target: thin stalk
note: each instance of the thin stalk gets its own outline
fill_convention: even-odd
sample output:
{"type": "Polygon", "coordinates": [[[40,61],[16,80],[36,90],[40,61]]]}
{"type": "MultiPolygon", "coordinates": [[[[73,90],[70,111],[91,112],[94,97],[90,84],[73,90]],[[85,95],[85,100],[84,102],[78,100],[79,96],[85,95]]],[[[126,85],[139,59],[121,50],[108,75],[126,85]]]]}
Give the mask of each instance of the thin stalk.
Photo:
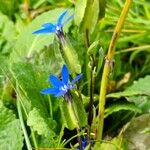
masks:
{"type": "MultiPolygon", "coordinates": [[[[21,111],[21,106],[27,118],[28,118],[28,114],[27,112],[26,109],[23,103],[22,100],[21,100],[22,98],[21,97],[20,94],[18,94],[19,99],[17,99],[17,103],[19,101],[19,105],[20,105],[20,111],[21,111]]],[[[36,142],[35,134],[34,131],[32,130],[32,128],[29,129],[31,130],[31,136],[33,141],[34,146],[37,149],[38,148],[37,142],[36,142]]],[[[22,89],[23,92],[25,91],[22,89],[22,87],[20,86],[21,89],[22,89]]],[[[24,124],[24,128],[26,132],[26,129],[24,124]]],[[[24,133],[24,136],[25,136],[25,134],[27,134],[27,133],[24,133]]],[[[22,121],[23,121],[23,117],[22,117],[22,121]]],[[[23,126],[21,125],[23,130],[23,126]]],[[[18,89],[20,88],[17,86],[18,89]]],[[[17,94],[17,91],[15,90],[17,94]]],[[[18,111],[18,114],[19,114],[19,111],[18,111]]],[[[22,115],[22,112],[21,112],[21,115],[22,115]]],[[[25,142],[28,143],[28,141],[25,142]]],[[[18,107],[17,108],[19,110],[18,107]]],[[[27,140],[29,140],[28,138],[27,140]]],[[[24,132],[24,130],[23,131],[24,132]]],[[[26,138],[25,139],[26,140],[26,138]]],[[[15,89],[15,88],[14,88],[15,89]]],[[[19,117],[20,118],[20,117],[19,117]]],[[[20,120],[21,121],[21,120],[20,120]]],[[[23,122],[24,123],[24,122],[23,122]]],[[[27,135],[28,136],[28,135],[27,135]]]]}
{"type": "Polygon", "coordinates": [[[150,45],[143,45],[145,46],[141,46],[129,48],[125,49],[115,52],[115,55],[122,53],[127,53],[128,52],[141,50],[145,51],[147,48],[147,51],[150,51],[150,45]]]}
{"type": "Polygon", "coordinates": [[[49,106],[50,112],[50,116],[53,120],[53,116],[52,103],[51,98],[52,97],[48,96],[49,106]]]}
{"type": "Polygon", "coordinates": [[[93,99],[94,93],[94,88],[95,84],[94,86],[95,81],[94,77],[93,73],[94,75],[94,69],[95,65],[94,61],[94,57],[92,54],[90,57],[91,68],[90,73],[90,97],[89,108],[88,123],[90,126],[91,126],[93,118],[93,105],[94,97],[93,99]]]}
{"type": "MultiPolygon", "coordinates": [[[[88,66],[86,72],[87,72],[87,76],[88,78],[88,73],[90,73],[90,82],[88,86],[88,91],[90,92],[88,92],[90,96],[89,106],[88,111],[89,112],[88,117],[88,122],[89,126],[91,126],[93,118],[93,111],[92,107],[93,109],[93,105],[94,97],[93,99],[94,91],[94,85],[95,81],[94,83],[95,80],[93,74],[94,72],[95,62],[93,54],[92,53],[89,57],[90,67],[91,65],[90,72],[87,70],[89,70],[88,66]]],[[[84,38],[86,48],[88,49],[90,45],[89,37],[89,33],[88,29],[86,29],[84,38]]],[[[86,62],[88,62],[87,60],[86,62]]]]}
{"type": "Polygon", "coordinates": [[[17,107],[19,118],[21,125],[23,131],[26,144],[28,150],[32,150],[32,147],[27,133],[24,123],[21,109],[20,101],[18,99],[17,101],[17,107]]]}
{"type": "Polygon", "coordinates": [[[132,3],[132,0],[126,0],[124,7],[122,11],[119,19],[116,26],[114,31],[113,34],[109,47],[107,55],[105,61],[105,63],[102,77],[100,91],[99,102],[99,106],[98,121],[97,132],[96,139],[101,141],[102,139],[103,130],[104,122],[104,112],[105,108],[106,94],[107,87],[109,75],[111,70],[111,65],[113,61],[113,57],[115,52],[115,47],[120,34],[124,24],[127,14],[132,3]]]}

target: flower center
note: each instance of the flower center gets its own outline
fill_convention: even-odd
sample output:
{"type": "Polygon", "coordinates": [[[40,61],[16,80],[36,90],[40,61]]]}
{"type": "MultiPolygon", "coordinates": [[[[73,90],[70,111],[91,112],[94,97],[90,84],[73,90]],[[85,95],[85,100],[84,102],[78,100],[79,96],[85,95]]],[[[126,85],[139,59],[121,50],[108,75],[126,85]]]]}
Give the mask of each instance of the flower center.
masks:
{"type": "Polygon", "coordinates": [[[62,92],[67,92],[68,91],[68,87],[65,85],[60,88],[60,90],[64,91],[62,92]]]}
{"type": "Polygon", "coordinates": [[[60,26],[56,26],[56,32],[61,32],[61,27],[60,26]]]}

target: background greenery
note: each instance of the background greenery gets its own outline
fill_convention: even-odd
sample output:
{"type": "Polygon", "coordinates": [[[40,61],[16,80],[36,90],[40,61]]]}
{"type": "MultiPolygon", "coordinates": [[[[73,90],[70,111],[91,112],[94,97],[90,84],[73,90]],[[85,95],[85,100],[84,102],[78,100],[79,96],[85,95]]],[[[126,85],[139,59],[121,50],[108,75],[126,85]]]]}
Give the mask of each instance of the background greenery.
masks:
{"type": "MultiPolygon", "coordinates": [[[[89,61],[87,51],[87,45],[85,41],[85,29],[89,29],[89,39],[90,45],[94,42],[98,43],[92,50],[96,63],[96,79],[94,93],[94,109],[95,115],[92,127],[93,134],[97,121],[98,99],[104,59],[112,36],[113,31],[125,2],[121,0],[114,0],[106,1],[106,6],[104,1],[95,1],[92,6],[85,1],[65,0],[60,1],[56,0],[17,0],[0,0],[0,149],[7,150],[13,150],[27,149],[25,142],[26,138],[23,131],[20,122],[21,118],[23,119],[27,133],[29,137],[32,147],[44,148],[57,148],[72,147],[78,141],[74,138],[71,142],[65,142],[75,135],[76,131],[70,131],[65,128],[65,118],[61,117],[60,106],[62,101],[49,96],[44,96],[39,93],[40,90],[49,86],[48,77],[51,74],[59,74],[62,65],[64,61],[59,50],[58,42],[54,34],[48,34],[35,36],[31,33],[39,28],[44,22],[55,22],[60,13],[68,8],[69,15],[74,11],[75,15],[74,20],[65,25],[64,30],[70,40],[78,55],[84,75],[81,86],[84,106],[86,110],[89,100],[89,83],[90,79],[89,72],[89,61]],[[19,108],[18,100],[21,104],[21,110],[19,108]],[[99,7],[96,3],[100,2],[99,7]]],[[[121,34],[117,44],[114,60],[114,66],[110,76],[107,93],[107,100],[105,114],[104,141],[101,145],[103,150],[111,149],[133,149],[148,150],[150,146],[148,139],[150,139],[150,71],[150,0],[134,0],[131,8],[129,12],[121,34]],[[115,145],[121,146],[119,148],[115,145]]],[[[98,149],[100,145],[96,144],[92,149],[98,149]]]]}

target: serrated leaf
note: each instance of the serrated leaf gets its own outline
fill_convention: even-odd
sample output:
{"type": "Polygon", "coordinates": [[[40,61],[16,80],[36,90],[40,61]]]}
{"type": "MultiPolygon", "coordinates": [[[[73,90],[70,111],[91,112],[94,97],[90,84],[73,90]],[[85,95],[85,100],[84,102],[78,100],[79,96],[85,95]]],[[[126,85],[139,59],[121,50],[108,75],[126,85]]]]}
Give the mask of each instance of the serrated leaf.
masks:
{"type": "Polygon", "coordinates": [[[0,149],[3,150],[22,150],[23,144],[23,138],[22,134],[23,134],[21,129],[20,122],[15,116],[12,111],[6,108],[0,100],[0,123],[1,121],[0,126],[0,149]]]}
{"type": "Polygon", "coordinates": [[[116,103],[109,106],[109,107],[105,109],[105,118],[112,114],[112,113],[117,112],[121,110],[128,110],[133,111],[137,113],[141,113],[141,109],[134,105],[135,104],[127,103],[116,103]]]}
{"type": "Polygon", "coordinates": [[[42,135],[51,139],[52,138],[56,135],[55,134],[53,130],[54,130],[56,124],[55,123],[52,119],[48,118],[45,117],[41,115],[40,110],[39,110],[35,108],[33,108],[33,110],[29,112],[29,114],[27,120],[27,125],[29,126],[40,135],[42,135]]]}
{"type": "Polygon", "coordinates": [[[86,7],[87,3],[87,0],[78,0],[75,7],[75,18],[74,16],[75,23],[78,27],[79,26],[83,19],[86,7]]]}
{"type": "Polygon", "coordinates": [[[16,89],[18,94],[19,94],[18,98],[25,99],[26,99],[27,102],[30,103],[31,106],[29,107],[35,107],[41,110],[41,113],[46,114],[44,115],[48,114],[47,109],[47,103],[43,96],[40,94],[40,90],[42,89],[44,83],[46,84],[44,80],[45,80],[45,75],[41,68],[36,67],[32,64],[28,63],[13,63],[11,67],[11,71],[13,76],[16,81],[16,82],[19,87],[20,88],[16,89]]]}
{"type": "Polygon", "coordinates": [[[112,93],[107,95],[107,97],[112,97],[117,98],[129,96],[142,95],[146,95],[150,96],[150,89],[149,91],[150,87],[150,83],[149,85],[150,81],[150,77],[149,75],[145,76],[147,77],[141,78],[137,81],[133,81],[135,82],[129,87],[125,89],[126,90],[122,92],[112,93]]]}
{"type": "MultiPolygon", "coordinates": [[[[48,11],[48,12],[43,13],[34,19],[19,36],[17,41],[14,47],[14,50],[12,54],[11,55],[11,60],[16,62],[20,60],[25,60],[26,58],[30,58],[34,56],[34,54],[39,53],[44,47],[48,47],[49,45],[53,43],[54,38],[55,34],[52,33],[48,34],[44,34],[38,35],[32,34],[34,31],[41,27],[42,24],[49,22],[55,23],[58,17],[64,10],[65,9],[59,8],[57,9],[48,11]]],[[[67,23],[64,28],[64,29],[66,32],[70,24],[68,23],[67,23]]],[[[69,13],[69,9],[68,11],[68,15],[70,15],[69,13]]]]}

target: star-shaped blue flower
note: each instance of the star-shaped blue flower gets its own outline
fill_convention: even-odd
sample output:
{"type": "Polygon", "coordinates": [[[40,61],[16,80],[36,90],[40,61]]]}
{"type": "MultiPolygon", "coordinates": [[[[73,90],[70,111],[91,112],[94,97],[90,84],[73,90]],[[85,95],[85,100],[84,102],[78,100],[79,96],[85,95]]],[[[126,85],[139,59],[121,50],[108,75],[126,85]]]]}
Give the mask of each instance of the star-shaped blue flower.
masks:
{"type": "Polygon", "coordinates": [[[83,75],[84,74],[81,74],[77,75],[70,83],[69,77],[69,73],[68,69],[66,65],[63,65],[61,74],[62,78],[63,79],[60,79],[56,76],[54,75],[50,75],[49,80],[53,86],[53,87],[48,88],[41,91],[42,94],[51,94],[55,96],[56,97],[64,96],[68,98],[69,98],[70,94],[69,94],[70,92],[69,91],[73,89],[75,84],[78,80],[80,80],[83,75]]]}
{"type": "Polygon", "coordinates": [[[71,19],[72,19],[74,15],[72,15],[69,17],[64,21],[63,21],[66,14],[67,16],[67,10],[63,12],[58,18],[57,23],[47,23],[43,24],[41,28],[40,29],[33,32],[33,34],[39,34],[52,33],[56,33],[56,35],[63,34],[63,30],[62,29],[65,24],[71,19]]]}

